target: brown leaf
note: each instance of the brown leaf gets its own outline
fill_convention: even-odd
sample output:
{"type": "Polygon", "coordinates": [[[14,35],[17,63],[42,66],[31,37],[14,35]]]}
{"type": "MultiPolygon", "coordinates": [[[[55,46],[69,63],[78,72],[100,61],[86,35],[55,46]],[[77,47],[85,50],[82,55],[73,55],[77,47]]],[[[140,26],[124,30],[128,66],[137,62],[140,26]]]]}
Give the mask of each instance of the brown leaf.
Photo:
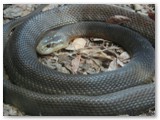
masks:
{"type": "Polygon", "coordinates": [[[115,58],[113,57],[108,55],[102,52],[101,53],[97,53],[91,56],[97,59],[98,58],[102,60],[106,59],[109,60],[113,60],[115,58]]]}
{"type": "Polygon", "coordinates": [[[104,58],[108,59],[113,60],[114,57],[108,55],[103,52],[104,51],[98,48],[94,48],[96,49],[84,49],[80,50],[80,54],[88,54],[86,55],[91,56],[96,58],[100,57],[98,58],[104,58]]]}
{"type": "Polygon", "coordinates": [[[115,51],[109,50],[105,50],[104,53],[111,56],[117,57],[117,53],[115,51]]]}
{"type": "Polygon", "coordinates": [[[59,55],[58,58],[59,58],[58,62],[62,64],[69,64],[70,63],[70,59],[68,55],[66,54],[61,54],[63,55],[59,55]]]}
{"type": "Polygon", "coordinates": [[[65,67],[61,67],[60,72],[70,74],[69,69],[68,71],[65,67]]]}
{"type": "Polygon", "coordinates": [[[94,63],[92,59],[88,59],[87,58],[86,63],[92,66],[94,63]]]}
{"type": "Polygon", "coordinates": [[[92,68],[88,68],[88,70],[86,72],[89,74],[95,74],[96,73],[94,69],[92,68]]]}
{"type": "Polygon", "coordinates": [[[115,50],[120,49],[120,47],[114,46],[110,46],[109,45],[108,50],[115,50]]]}
{"type": "Polygon", "coordinates": [[[130,58],[130,55],[126,52],[122,52],[124,53],[121,53],[119,57],[121,61],[122,59],[122,61],[125,60],[126,60],[130,58]]]}
{"type": "Polygon", "coordinates": [[[95,65],[101,66],[102,65],[102,61],[98,59],[93,59],[95,58],[91,59],[97,64],[95,65]]]}
{"type": "Polygon", "coordinates": [[[121,66],[122,68],[124,65],[125,64],[118,59],[117,60],[117,64],[121,66]]]}
{"type": "Polygon", "coordinates": [[[62,67],[62,65],[57,63],[56,65],[57,71],[64,73],[70,74],[70,72],[64,67],[62,67]]]}
{"type": "Polygon", "coordinates": [[[64,49],[69,50],[76,50],[84,48],[84,47],[86,44],[86,40],[83,38],[77,38],[66,48],[64,49]]]}
{"type": "Polygon", "coordinates": [[[108,70],[109,71],[116,70],[118,68],[117,59],[114,59],[110,64],[108,70]]]}
{"type": "Polygon", "coordinates": [[[80,62],[81,56],[82,55],[77,55],[76,58],[73,59],[71,63],[72,69],[73,74],[76,74],[78,70],[80,62]]]}
{"type": "Polygon", "coordinates": [[[132,20],[130,18],[125,16],[119,15],[114,15],[116,16],[112,16],[105,22],[112,24],[120,24],[130,22],[132,20]]]}
{"type": "MultiPolygon", "coordinates": [[[[98,73],[100,71],[100,67],[96,64],[94,60],[90,59],[88,60],[86,60],[86,64],[87,64],[91,67],[88,67],[93,69],[95,73],[98,73]]],[[[92,69],[87,69],[90,70],[92,69]]],[[[87,70],[87,72],[88,72],[88,71],[87,70]]],[[[93,71],[92,72],[93,74],[93,71]]]]}
{"type": "Polygon", "coordinates": [[[80,52],[80,54],[88,54],[93,53],[93,50],[95,52],[97,50],[93,49],[95,50],[91,49],[82,49],[78,52],[80,52]]]}

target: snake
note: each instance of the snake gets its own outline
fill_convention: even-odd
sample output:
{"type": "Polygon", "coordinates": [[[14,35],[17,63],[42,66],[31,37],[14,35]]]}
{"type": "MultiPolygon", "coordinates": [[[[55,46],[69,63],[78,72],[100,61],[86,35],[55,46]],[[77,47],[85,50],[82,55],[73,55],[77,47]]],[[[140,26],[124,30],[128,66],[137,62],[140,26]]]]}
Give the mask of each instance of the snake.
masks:
{"type": "Polygon", "coordinates": [[[5,79],[3,81],[3,99],[4,103],[10,104],[15,106],[28,115],[61,116],[65,115],[70,116],[100,116],[108,116],[128,114],[129,115],[138,115],[155,106],[155,82],[152,82],[155,70],[155,52],[154,48],[155,40],[155,22],[147,17],[127,10],[123,8],[111,5],[95,4],[72,4],[58,7],[47,11],[41,12],[45,5],[41,5],[40,8],[25,17],[9,22],[3,26],[4,54],[3,53],[4,67],[4,71],[9,76],[9,80],[5,79]],[[131,59],[129,63],[123,67],[116,70],[89,75],[73,75],[62,73],[47,67],[40,63],[38,60],[39,53],[37,53],[36,48],[39,43],[49,31],[60,28],[57,33],[60,37],[52,37],[56,38],[54,44],[64,35],[64,39],[60,40],[61,42],[67,40],[68,38],[80,36],[88,36],[104,38],[113,42],[121,46],[131,55],[131,59]],[[121,15],[129,17],[132,21],[122,25],[118,25],[106,23],[106,19],[115,15],[121,15]],[[14,31],[11,33],[14,28],[14,31]]]}

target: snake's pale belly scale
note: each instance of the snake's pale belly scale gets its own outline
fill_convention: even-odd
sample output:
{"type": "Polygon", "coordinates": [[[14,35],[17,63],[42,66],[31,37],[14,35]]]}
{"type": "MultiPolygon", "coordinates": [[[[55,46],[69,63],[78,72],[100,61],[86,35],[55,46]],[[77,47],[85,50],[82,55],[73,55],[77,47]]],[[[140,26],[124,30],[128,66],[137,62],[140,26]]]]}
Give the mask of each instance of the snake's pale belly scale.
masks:
{"type": "Polygon", "coordinates": [[[155,102],[155,87],[154,83],[147,83],[153,78],[155,66],[154,59],[155,59],[154,50],[150,42],[154,45],[154,22],[148,18],[144,17],[120,8],[107,5],[69,5],[41,13],[36,15],[27,20],[19,26],[17,28],[11,38],[7,43],[4,52],[4,65],[9,76],[10,80],[4,80],[4,102],[12,104],[29,114],[34,115],[112,115],[127,114],[134,115],[139,114],[145,110],[154,106],[155,102]],[[66,28],[74,32],[73,33],[82,35],[91,34],[87,32],[92,29],[92,33],[95,33],[95,36],[104,37],[124,47],[133,56],[129,64],[122,68],[114,71],[85,76],[81,75],[69,75],[58,72],[46,67],[40,63],[38,61],[36,50],[36,46],[42,33],[55,28],[70,24],[75,23],[72,30],[68,28],[66,28]],[[104,23],[108,17],[119,14],[132,18],[132,24],[127,23],[126,26],[140,33],[141,35],[124,27],[117,25],[112,25],[104,23]],[[73,29],[77,29],[80,30],[76,33],[73,29]],[[101,32],[105,34],[97,34],[101,32]],[[151,31],[153,31],[151,35],[151,31]]]}

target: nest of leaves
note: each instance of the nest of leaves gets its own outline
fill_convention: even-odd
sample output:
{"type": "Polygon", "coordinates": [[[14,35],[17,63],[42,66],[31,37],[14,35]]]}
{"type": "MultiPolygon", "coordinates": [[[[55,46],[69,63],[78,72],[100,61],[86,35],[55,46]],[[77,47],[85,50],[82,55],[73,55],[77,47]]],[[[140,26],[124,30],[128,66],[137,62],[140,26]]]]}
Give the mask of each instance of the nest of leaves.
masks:
{"type": "Polygon", "coordinates": [[[50,68],[58,71],[63,73],[72,74],[84,74],[82,75],[95,74],[101,72],[105,72],[118,69],[119,68],[124,66],[130,61],[130,57],[129,55],[123,48],[116,45],[110,41],[99,38],[76,38],[71,42],[67,48],[59,50],[60,51],[55,52],[50,55],[45,56],[41,56],[39,57],[39,61],[44,65],[50,68]]]}

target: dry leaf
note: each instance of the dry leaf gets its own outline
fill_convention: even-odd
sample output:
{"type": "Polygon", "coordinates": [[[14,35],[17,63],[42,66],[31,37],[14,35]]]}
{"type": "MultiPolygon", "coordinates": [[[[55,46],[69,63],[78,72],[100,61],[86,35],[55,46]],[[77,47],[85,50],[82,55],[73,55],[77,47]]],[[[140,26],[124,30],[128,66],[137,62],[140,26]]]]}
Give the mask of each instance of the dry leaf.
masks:
{"type": "Polygon", "coordinates": [[[117,57],[118,55],[115,51],[109,50],[105,50],[104,53],[111,56],[117,57]]]}
{"type": "Polygon", "coordinates": [[[115,70],[119,67],[118,66],[116,58],[110,63],[108,70],[109,71],[115,70]]]}
{"type": "Polygon", "coordinates": [[[77,38],[66,48],[64,49],[69,50],[76,50],[84,48],[84,47],[86,44],[86,40],[83,38],[77,38]]]}
{"type": "Polygon", "coordinates": [[[70,74],[70,72],[64,67],[62,67],[62,65],[57,63],[56,65],[57,71],[64,73],[66,73],[70,74]]]}
{"type": "Polygon", "coordinates": [[[116,16],[112,16],[105,22],[112,24],[120,24],[130,22],[132,20],[130,18],[125,16],[119,15],[114,15],[116,16]]]}
{"type": "Polygon", "coordinates": [[[86,60],[86,64],[87,64],[93,67],[94,63],[92,59],[88,59],[86,60]]]}
{"type": "Polygon", "coordinates": [[[102,61],[98,59],[93,59],[95,58],[91,59],[96,63],[96,65],[100,66],[98,67],[102,66],[102,61]]]}
{"type": "Polygon", "coordinates": [[[70,73],[65,67],[61,67],[60,72],[70,74],[70,73]]]}
{"type": "Polygon", "coordinates": [[[73,74],[76,74],[78,70],[80,62],[81,56],[82,55],[77,55],[75,59],[73,59],[71,63],[72,69],[73,74]]]}
{"type": "Polygon", "coordinates": [[[114,59],[114,56],[111,56],[106,54],[102,51],[100,52],[101,54],[100,53],[101,56],[99,57],[103,57],[107,59],[112,60],[114,59]]]}
{"type": "Polygon", "coordinates": [[[111,60],[115,59],[114,58],[113,56],[110,56],[104,53],[103,50],[99,49],[101,48],[96,48],[94,49],[84,49],[80,50],[80,54],[87,54],[89,56],[97,58],[105,58],[111,60]]]}
{"type": "Polygon", "coordinates": [[[120,54],[119,59],[122,61],[130,58],[129,54],[126,52],[124,52],[120,54]]]}
{"type": "MultiPolygon", "coordinates": [[[[125,65],[131,59],[127,59],[130,57],[122,48],[115,45],[109,41],[97,38],[88,38],[90,39],[85,38],[86,43],[87,41],[91,42],[87,45],[87,43],[84,45],[82,46],[85,47],[78,50],[72,51],[63,50],[58,52],[56,52],[50,56],[46,56],[41,58],[40,61],[45,65],[60,72],[70,74],[82,74],[86,75],[88,74],[92,74],[114,70],[125,65]]],[[[81,43],[79,40],[77,41],[73,41],[76,46],[77,44],[76,42],[81,43]]]]}
{"type": "Polygon", "coordinates": [[[60,55],[58,56],[59,58],[58,62],[62,64],[69,64],[71,60],[70,59],[68,55],[66,54],[62,54],[64,55],[60,55]]]}
{"type": "Polygon", "coordinates": [[[124,65],[125,64],[118,59],[117,60],[118,66],[119,64],[122,68],[124,65]]]}
{"type": "Polygon", "coordinates": [[[121,48],[116,46],[111,46],[107,48],[109,49],[107,50],[116,50],[121,48]]]}

